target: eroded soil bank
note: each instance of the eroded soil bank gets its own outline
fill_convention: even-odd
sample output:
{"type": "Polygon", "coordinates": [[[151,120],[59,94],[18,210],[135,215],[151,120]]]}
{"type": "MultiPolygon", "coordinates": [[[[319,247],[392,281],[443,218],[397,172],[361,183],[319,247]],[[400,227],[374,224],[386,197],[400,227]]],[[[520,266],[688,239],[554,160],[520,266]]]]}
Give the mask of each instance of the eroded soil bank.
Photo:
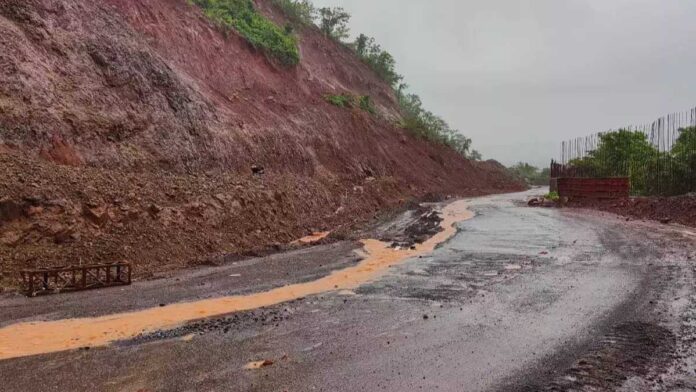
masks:
{"type": "MultiPolygon", "coordinates": [[[[202,14],[201,9],[187,0],[130,1],[126,0],[3,0],[0,4],[0,289],[15,287],[20,268],[130,261],[139,280],[194,265],[218,263],[224,255],[257,255],[284,249],[284,245],[316,232],[330,231],[340,233],[430,193],[456,197],[489,194],[524,189],[497,161],[472,162],[450,148],[423,139],[396,125],[401,114],[395,91],[351,51],[313,28],[296,29],[302,58],[296,67],[279,67],[232,30],[224,31],[202,14]],[[325,95],[346,93],[370,97],[376,113],[337,107],[326,101],[325,95]]],[[[255,0],[257,9],[283,27],[288,22],[272,0],[255,0]]]]}
{"type": "MultiPolygon", "coordinates": [[[[17,288],[20,268],[29,268],[126,261],[133,265],[135,279],[146,279],[184,268],[220,264],[230,255],[245,257],[291,249],[293,241],[318,232],[332,231],[332,239],[349,237],[355,229],[392,211],[407,208],[408,202],[426,195],[425,189],[413,189],[396,177],[344,176],[305,176],[268,170],[262,175],[241,175],[218,169],[204,173],[183,173],[61,166],[15,153],[0,153],[0,203],[0,288],[17,288]]],[[[475,188],[434,186],[444,194],[475,195],[500,192],[520,186],[514,183],[487,185],[482,177],[475,188]]],[[[478,174],[501,176],[499,168],[479,162],[478,174]]]]}

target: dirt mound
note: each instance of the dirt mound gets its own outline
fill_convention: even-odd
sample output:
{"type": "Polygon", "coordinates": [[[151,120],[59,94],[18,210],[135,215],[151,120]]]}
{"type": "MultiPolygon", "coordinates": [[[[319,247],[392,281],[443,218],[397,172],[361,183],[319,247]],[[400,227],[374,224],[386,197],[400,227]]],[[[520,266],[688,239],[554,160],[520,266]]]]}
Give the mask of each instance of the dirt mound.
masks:
{"type": "Polygon", "coordinates": [[[601,210],[636,219],[646,219],[658,221],[665,223],[677,223],[687,226],[696,227],[696,195],[684,195],[686,196],[668,197],[639,197],[622,200],[602,200],[572,201],[569,205],[573,207],[588,208],[592,208],[601,210]]]}
{"type": "MultiPolygon", "coordinates": [[[[347,49],[311,28],[300,31],[301,63],[292,69],[275,66],[233,32],[225,33],[208,21],[197,8],[184,0],[127,1],[47,0],[6,0],[0,3],[0,168],[1,221],[0,226],[0,272],[10,277],[22,266],[51,266],[127,259],[135,263],[138,277],[181,266],[222,253],[239,253],[276,246],[316,231],[373,218],[376,212],[425,195],[476,195],[522,189],[497,162],[470,162],[447,148],[414,138],[393,124],[400,114],[393,91],[347,49]],[[335,107],[324,101],[325,94],[347,92],[371,96],[378,114],[335,107]]],[[[282,24],[282,16],[267,0],[257,0],[257,8],[282,24]]]]}

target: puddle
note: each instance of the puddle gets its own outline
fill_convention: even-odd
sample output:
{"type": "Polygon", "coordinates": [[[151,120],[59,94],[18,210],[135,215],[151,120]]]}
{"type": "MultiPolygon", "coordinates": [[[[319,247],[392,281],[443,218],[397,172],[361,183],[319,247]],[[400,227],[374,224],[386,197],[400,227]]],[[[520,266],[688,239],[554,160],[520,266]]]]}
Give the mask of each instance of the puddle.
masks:
{"type": "Polygon", "coordinates": [[[297,245],[302,244],[302,245],[311,244],[322,240],[329,236],[331,232],[327,231],[328,232],[316,232],[308,236],[306,236],[297,240],[292,242],[293,245],[297,245]]]}
{"type": "Polygon", "coordinates": [[[355,266],[336,271],[327,276],[314,281],[280,287],[265,292],[180,303],[138,311],[97,317],[38,322],[19,323],[0,329],[0,360],[81,348],[107,345],[115,341],[132,339],[141,334],[162,330],[172,329],[187,322],[270,306],[308,296],[328,292],[337,292],[354,289],[377,278],[391,267],[407,259],[427,253],[456,234],[455,223],[474,217],[463,200],[444,206],[441,225],[443,230],[413,249],[394,250],[386,243],[372,239],[362,241],[365,258],[355,266]]]}

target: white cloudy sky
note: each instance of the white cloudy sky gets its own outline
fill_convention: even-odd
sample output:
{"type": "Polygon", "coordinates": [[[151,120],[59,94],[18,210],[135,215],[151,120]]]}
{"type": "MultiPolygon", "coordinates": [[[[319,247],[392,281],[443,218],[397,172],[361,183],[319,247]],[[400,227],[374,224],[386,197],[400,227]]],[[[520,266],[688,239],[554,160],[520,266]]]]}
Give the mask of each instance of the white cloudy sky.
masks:
{"type": "Polygon", "coordinates": [[[421,96],[427,108],[440,115],[473,140],[475,145],[485,156],[509,164],[522,160],[543,166],[557,153],[562,140],[620,126],[649,122],[662,115],[696,106],[696,23],[692,20],[696,12],[696,1],[688,0],[313,0],[316,6],[342,6],[353,15],[351,31],[372,36],[397,58],[398,67],[413,91],[421,96]]]}

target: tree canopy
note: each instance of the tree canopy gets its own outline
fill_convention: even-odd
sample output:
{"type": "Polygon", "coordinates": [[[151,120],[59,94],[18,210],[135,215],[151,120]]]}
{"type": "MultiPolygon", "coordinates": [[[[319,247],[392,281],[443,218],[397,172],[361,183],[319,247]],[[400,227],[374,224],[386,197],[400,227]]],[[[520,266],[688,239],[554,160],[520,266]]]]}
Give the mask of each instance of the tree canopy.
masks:
{"type": "Polygon", "coordinates": [[[340,7],[326,7],[319,9],[319,29],[325,34],[337,40],[342,41],[350,36],[350,30],[348,26],[351,16],[350,14],[340,7]]]}

